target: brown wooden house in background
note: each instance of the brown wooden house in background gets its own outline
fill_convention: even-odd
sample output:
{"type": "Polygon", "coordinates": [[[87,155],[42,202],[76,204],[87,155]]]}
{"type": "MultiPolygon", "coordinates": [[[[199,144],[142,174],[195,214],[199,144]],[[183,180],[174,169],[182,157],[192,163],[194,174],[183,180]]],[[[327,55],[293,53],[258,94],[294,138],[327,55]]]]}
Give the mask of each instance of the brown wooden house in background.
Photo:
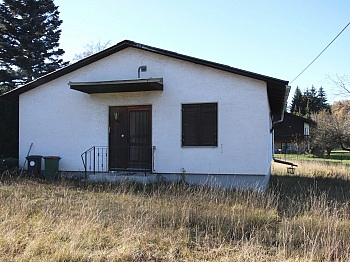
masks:
{"type": "Polygon", "coordinates": [[[299,116],[289,113],[285,112],[283,121],[275,126],[274,131],[274,153],[303,153],[310,149],[309,141],[310,135],[310,126],[314,124],[312,120],[299,116]]]}

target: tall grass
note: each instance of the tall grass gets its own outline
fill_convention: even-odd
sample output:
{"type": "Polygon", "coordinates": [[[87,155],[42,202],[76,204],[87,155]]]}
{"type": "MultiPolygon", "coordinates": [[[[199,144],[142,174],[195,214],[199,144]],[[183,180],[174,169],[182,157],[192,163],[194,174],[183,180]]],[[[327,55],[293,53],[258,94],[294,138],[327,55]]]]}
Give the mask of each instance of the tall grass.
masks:
{"type": "MultiPolygon", "coordinates": [[[[0,178],[0,253],[1,261],[350,261],[350,206],[345,197],[339,199],[330,197],[329,191],[323,190],[315,183],[300,184],[291,185],[292,176],[286,176],[281,169],[280,174],[273,176],[270,188],[263,194],[246,191],[226,191],[214,188],[190,186],[186,184],[156,184],[147,186],[131,183],[113,184],[86,184],[77,182],[63,181],[52,183],[17,178],[6,172],[0,178]]],[[[274,166],[273,169],[276,173],[279,167],[274,166]]]]}
{"type": "MultiPolygon", "coordinates": [[[[299,166],[295,168],[295,175],[298,176],[314,178],[316,177],[329,178],[335,178],[339,179],[350,180],[350,165],[340,163],[336,163],[320,161],[296,160],[291,161],[299,166]]],[[[286,166],[282,164],[274,163],[272,165],[272,174],[277,175],[287,175],[286,166]]]]}

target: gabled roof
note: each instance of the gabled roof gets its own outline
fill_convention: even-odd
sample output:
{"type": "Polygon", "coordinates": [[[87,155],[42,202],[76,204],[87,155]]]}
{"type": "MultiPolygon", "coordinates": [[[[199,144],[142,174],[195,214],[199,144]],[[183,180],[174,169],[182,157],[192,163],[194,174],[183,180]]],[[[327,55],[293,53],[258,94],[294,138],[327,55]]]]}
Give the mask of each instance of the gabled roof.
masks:
{"type": "MultiPolygon", "coordinates": [[[[298,121],[310,124],[310,125],[314,125],[317,123],[311,119],[301,116],[294,114],[293,113],[285,112],[284,115],[285,119],[287,117],[297,120],[295,121],[298,121]]],[[[283,121],[282,124],[283,126],[283,121]]]]}
{"type": "Polygon", "coordinates": [[[58,78],[111,55],[115,53],[130,47],[154,53],[189,62],[236,74],[248,77],[266,82],[269,100],[272,114],[281,115],[283,113],[289,92],[289,90],[286,86],[288,85],[288,81],[286,81],[255,73],[206,60],[200,59],[170,51],[137,43],[129,40],[125,40],[117,44],[98,53],[94,54],[68,66],[51,73],[45,75],[29,83],[5,93],[1,97],[9,99],[15,99],[21,94],[58,78]]]}
{"type": "Polygon", "coordinates": [[[297,116],[297,115],[291,113],[285,112],[284,115],[284,120],[281,122],[275,125],[274,129],[275,133],[275,138],[278,139],[283,139],[286,141],[291,141],[291,139],[297,135],[300,138],[304,136],[304,124],[306,123],[312,126],[316,125],[316,123],[312,120],[301,116],[297,116]]]}

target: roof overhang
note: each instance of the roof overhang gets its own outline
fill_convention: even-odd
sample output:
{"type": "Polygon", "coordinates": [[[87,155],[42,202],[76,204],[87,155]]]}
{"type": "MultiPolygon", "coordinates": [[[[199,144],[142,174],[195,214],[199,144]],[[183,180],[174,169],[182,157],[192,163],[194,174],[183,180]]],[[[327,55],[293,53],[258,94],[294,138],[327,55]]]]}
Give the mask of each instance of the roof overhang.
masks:
{"type": "Polygon", "coordinates": [[[123,80],[107,81],[85,82],[70,82],[68,83],[71,89],[75,90],[89,94],[106,93],[131,92],[152,91],[163,90],[163,78],[151,78],[149,79],[141,79],[123,80]]]}
{"type": "Polygon", "coordinates": [[[283,118],[285,110],[287,105],[289,93],[291,87],[288,85],[277,85],[273,83],[268,83],[268,89],[267,87],[269,101],[270,103],[270,108],[273,119],[273,122],[276,123],[283,121],[283,118]]]}

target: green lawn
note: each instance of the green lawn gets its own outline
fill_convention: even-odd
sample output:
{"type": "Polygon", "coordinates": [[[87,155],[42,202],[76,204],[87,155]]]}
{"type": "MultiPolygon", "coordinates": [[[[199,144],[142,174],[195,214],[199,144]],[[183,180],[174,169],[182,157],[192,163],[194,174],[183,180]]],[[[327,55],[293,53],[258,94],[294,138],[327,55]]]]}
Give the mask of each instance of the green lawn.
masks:
{"type": "Polygon", "coordinates": [[[330,156],[328,159],[326,156],[322,158],[314,156],[315,155],[309,154],[274,154],[275,158],[283,160],[295,160],[316,161],[320,161],[336,163],[350,164],[350,153],[349,151],[341,150],[334,150],[336,151],[332,151],[330,156]]]}

